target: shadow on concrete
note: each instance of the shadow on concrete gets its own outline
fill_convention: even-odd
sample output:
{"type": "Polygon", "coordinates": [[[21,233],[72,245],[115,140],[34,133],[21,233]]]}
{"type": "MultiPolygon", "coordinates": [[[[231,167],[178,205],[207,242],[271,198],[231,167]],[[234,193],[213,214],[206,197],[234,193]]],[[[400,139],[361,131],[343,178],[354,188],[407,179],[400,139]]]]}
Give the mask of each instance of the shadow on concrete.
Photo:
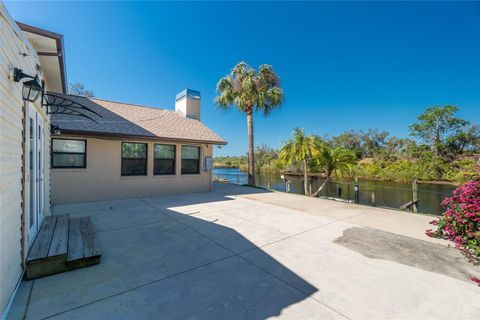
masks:
{"type": "Polygon", "coordinates": [[[68,213],[72,216],[91,216],[97,232],[98,241],[102,249],[102,261],[99,265],[38,279],[32,284],[25,282],[23,287],[31,290],[28,306],[14,306],[15,312],[28,318],[83,318],[148,319],[152,318],[177,319],[193,318],[204,319],[264,319],[286,313],[287,307],[291,316],[303,318],[326,318],[339,317],[336,313],[312,300],[307,298],[317,291],[315,287],[261,250],[258,246],[246,237],[259,232],[265,237],[278,237],[272,229],[264,228],[239,220],[224,222],[234,226],[221,225],[216,219],[210,220],[209,215],[233,207],[241,210],[242,205],[249,205],[244,201],[231,201],[234,195],[263,192],[268,192],[261,189],[232,187],[226,186],[209,193],[193,194],[65,205],[56,207],[56,214],[68,213]],[[262,254],[254,256],[268,262],[270,272],[256,264],[255,260],[246,259],[241,254],[256,250],[262,254]],[[281,274],[297,285],[293,286],[273,274],[281,274]],[[300,303],[305,304],[296,309],[289,308],[300,303]]]}

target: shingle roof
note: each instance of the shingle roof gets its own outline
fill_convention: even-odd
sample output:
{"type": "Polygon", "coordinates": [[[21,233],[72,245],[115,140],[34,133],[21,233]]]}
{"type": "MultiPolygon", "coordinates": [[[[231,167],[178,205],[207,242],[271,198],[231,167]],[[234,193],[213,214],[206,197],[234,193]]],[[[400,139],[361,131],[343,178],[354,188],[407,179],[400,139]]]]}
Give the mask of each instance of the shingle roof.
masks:
{"type": "Polygon", "coordinates": [[[102,118],[96,116],[92,116],[97,122],[82,117],[60,114],[52,114],[51,123],[59,127],[63,133],[89,134],[115,136],[152,138],[220,144],[226,144],[226,142],[219,136],[200,122],[196,120],[188,118],[174,111],[110,101],[93,98],[89,98],[71,95],[60,95],[79,103],[100,114],[102,118]]]}

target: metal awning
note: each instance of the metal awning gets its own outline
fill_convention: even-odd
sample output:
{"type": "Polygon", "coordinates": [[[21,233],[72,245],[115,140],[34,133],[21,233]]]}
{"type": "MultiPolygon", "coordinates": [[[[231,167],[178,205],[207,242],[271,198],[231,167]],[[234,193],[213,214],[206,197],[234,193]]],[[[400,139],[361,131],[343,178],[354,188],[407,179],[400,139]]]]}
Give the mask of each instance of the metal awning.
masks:
{"type": "Polygon", "coordinates": [[[42,98],[42,106],[46,107],[47,114],[63,114],[84,117],[93,121],[98,122],[92,117],[95,115],[101,118],[103,118],[102,116],[93,110],[77,102],[67,98],[61,95],[50,92],[44,92],[42,98]]]}

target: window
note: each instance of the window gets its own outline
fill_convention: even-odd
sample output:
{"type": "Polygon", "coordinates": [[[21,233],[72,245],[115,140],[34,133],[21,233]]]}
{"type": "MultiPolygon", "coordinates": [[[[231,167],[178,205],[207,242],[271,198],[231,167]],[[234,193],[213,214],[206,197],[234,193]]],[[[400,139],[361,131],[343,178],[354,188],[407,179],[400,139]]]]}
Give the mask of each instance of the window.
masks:
{"type": "Polygon", "coordinates": [[[121,176],[147,175],[147,144],[141,143],[129,143],[123,142],[122,147],[121,176]]]}
{"type": "Polygon", "coordinates": [[[51,164],[52,168],[86,168],[86,140],[78,140],[56,139],[52,139],[52,151],[51,164]]]}
{"type": "Polygon", "coordinates": [[[175,175],[175,145],[154,144],[154,175],[175,175]]]}
{"type": "Polygon", "coordinates": [[[191,146],[182,146],[182,158],[181,173],[184,174],[196,174],[200,173],[200,149],[199,147],[191,146]]]}

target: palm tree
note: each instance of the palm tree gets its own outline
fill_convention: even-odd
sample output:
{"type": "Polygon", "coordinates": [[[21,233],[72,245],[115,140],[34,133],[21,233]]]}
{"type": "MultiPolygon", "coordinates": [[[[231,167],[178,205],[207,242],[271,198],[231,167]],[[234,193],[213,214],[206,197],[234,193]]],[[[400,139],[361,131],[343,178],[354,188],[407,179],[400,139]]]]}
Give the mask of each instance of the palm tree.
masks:
{"type": "Polygon", "coordinates": [[[316,160],[318,165],[323,168],[325,172],[326,178],[322,185],[318,189],[312,196],[317,196],[325,186],[330,180],[333,174],[337,177],[351,172],[356,161],[356,157],[355,154],[348,150],[344,149],[340,147],[332,147],[325,144],[320,150],[320,152],[317,156],[316,160]]]}
{"type": "Polygon", "coordinates": [[[306,136],[303,129],[295,128],[292,135],[292,138],[284,144],[279,153],[279,159],[282,164],[288,165],[296,162],[301,164],[304,177],[304,191],[306,195],[310,194],[308,186],[308,166],[310,161],[315,158],[321,153],[322,145],[323,144],[319,137],[312,135],[306,136]]]}
{"type": "Polygon", "coordinates": [[[217,89],[218,95],[215,100],[217,105],[222,108],[226,109],[234,105],[240,112],[245,113],[247,117],[248,137],[248,184],[255,185],[254,138],[253,125],[253,115],[254,111],[261,111],[266,117],[274,109],[280,106],[283,100],[283,91],[280,86],[280,81],[273,68],[269,65],[261,65],[258,71],[254,69],[244,62],[239,62],[232,70],[230,74],[220,79],[217,85],[217,89]]]}

